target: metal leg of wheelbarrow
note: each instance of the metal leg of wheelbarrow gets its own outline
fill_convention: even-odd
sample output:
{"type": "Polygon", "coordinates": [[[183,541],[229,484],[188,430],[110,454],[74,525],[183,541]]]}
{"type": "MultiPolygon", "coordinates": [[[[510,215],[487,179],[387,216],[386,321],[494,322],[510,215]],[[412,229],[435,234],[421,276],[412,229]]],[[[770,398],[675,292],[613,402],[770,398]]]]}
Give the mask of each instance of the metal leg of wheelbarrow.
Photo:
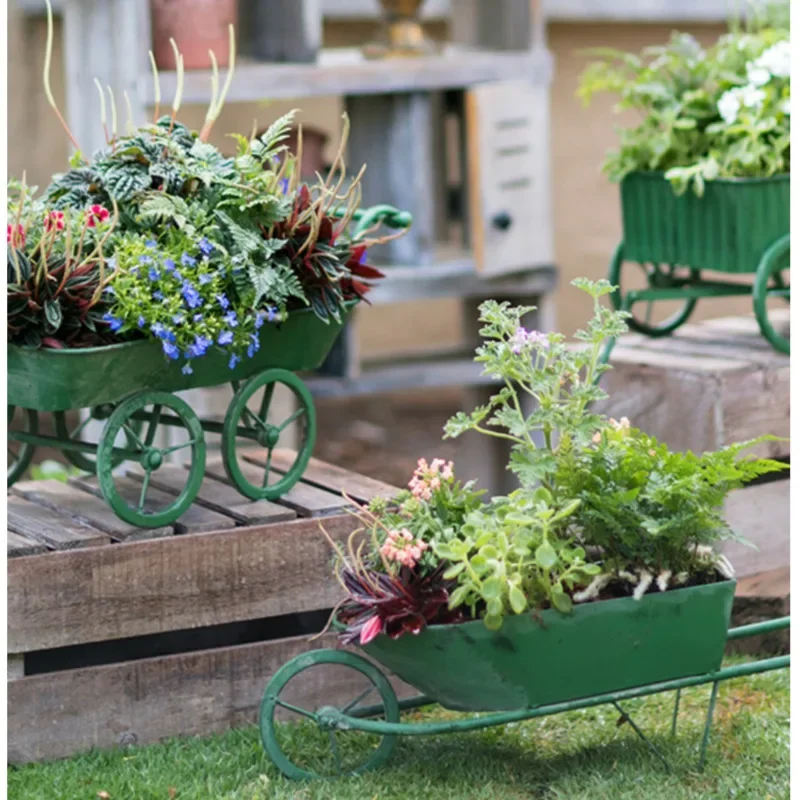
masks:
{"type": "Polygon", "coordinates": [[[676,694],[673,712],[671,731],[671,734],[673,738],[676,736],[678,716],[681,696],[681,690],[680,688],[676,690],[676,694]]]}
{"type": "Polygon", "coordinates": [[[718,690],[719,682],[715,681],[713,685],[707,714],[705,727],[702,741],[698,766],[698,771],[703,771],[705,763],[705,759],[709,740],[718,690]]]}
{"type": "Polygon", "coordinates": [[[630,716],[620,705],[618,701],[613,701],[613,705],[617,710],[624,720],[647,745],[650,750],[661,760],[668,772],[672,773],[672,769],[664,756],[652,742],[647,737],[637,725],[630,716]]]}

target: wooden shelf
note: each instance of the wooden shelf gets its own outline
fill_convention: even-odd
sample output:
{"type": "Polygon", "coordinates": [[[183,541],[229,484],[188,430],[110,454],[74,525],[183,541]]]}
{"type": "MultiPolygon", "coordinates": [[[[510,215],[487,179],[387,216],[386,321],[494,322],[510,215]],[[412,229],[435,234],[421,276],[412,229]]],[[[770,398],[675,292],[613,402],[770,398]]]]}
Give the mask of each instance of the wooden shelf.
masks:
{"type": "Polygon", "coordinates": [[[359,376],[351,378],[337,378],[317,377],[304,379],[305,384],[315,397],[350,397],[394,392],[398,391],[463,386],[493,385],[498,381],[482,374],[483,366],[476,363],[471,356],[443,359],[428,357],[405,362],[394,358],[389,364],[384,362],[364,365],[359,376]]]}
{"type": "Polygon", "coordinates": [[[429,266],[379,266],[386,277],[378,283],[369,295],[370,304],[381,305],[427,299],[446,298],[489,297],[515,294],[532,295],[550,293],[556,288],[558,272],[555,266],[544,264],[522,271],[495,277],[485,277],[476,271],[474,261],[468,251],[458,254],[451,250],[438,252],[437,264],[429,266]]]}
{"type": "MultiPolygon", "coordinates": [[[[272,98],[296,98],[316,96],[385,94],[462,88],[483,83],[526,78],[534,83],[548,84],[552,71],[552,58],[547,51],[522,51],[492,52],[447,46],[441,55],[401,59],[374,60],[366,59],[358,48],[322,50],[316,64],[276,64],[239,61],[227,100],[229,102],[249,102],[272,98]]],[[[207,104],[210,98],[211,74],[208,70],[186,71],[184,83],[183,104],[207,104]]],[[[171,98],[174,94],[177,75],[173,72],[160,72],[162,98],[171,98]]],[[[153,101],[153,77],[148,73],[140,77],[140,87],[144,100],[150,105],[153,101]]]]}

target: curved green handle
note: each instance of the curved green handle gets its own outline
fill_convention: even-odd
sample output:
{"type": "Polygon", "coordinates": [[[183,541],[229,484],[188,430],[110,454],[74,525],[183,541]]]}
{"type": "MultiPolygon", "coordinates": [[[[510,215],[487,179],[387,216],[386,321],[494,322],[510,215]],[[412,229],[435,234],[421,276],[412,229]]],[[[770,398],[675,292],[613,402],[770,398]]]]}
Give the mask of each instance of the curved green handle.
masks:
{"type": "MultiPolygon", "coordinates": [[[[412,225],[413,217],[409,212],[401,211],[390,205],[383,204],[357,210],[353,215],[352,220],[355,224],[353,239],[357,239],[366,231],[378,223],[382,223],[391,228],[398,229],[407,229],[412,225]]],[[[332,215],[336,217],[341,217],[345,209],[336,209],[332,215]]]]}

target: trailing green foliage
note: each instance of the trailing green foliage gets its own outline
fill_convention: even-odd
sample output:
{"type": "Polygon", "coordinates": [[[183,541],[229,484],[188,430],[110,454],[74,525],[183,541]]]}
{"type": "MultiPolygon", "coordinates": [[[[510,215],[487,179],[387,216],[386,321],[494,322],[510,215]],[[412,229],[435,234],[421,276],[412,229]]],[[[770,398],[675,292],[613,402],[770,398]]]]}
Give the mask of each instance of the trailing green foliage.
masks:
{"type": "Polygon", "coordinates": [[[579,93],[586,103],[598,92],[608,91],[619,96],[618,111],[634,109],[642,116],[639,124],[620,130],[620,147],[607,156],[603,169],[616,182],[632,171],[663,171],[679,194],[691,185],[696,194],[703,195],[705,180],[762,177],[790,172],[790,107],[788,3],[783,0],[751,15],[744,30],[736,26],[706,52],[691,35],[674,33],[666,45],[646,48],[640,55],[604,48],[590,51],[601,59],[586,68],[581,78],[579,93]]]}
{"type": "Polygon", "coordinates": [[[583,543],[601,548],[606,564],[628,571],[646,570],[655,575],[668,571],[674,575],[694,572],[698,548],[729,539],[740,539],[731,528],[723,513],[723,503],[728,493],[761,476],[789,468],[785,463],[743,456],[743,450],[774,437],[765,437],[702,454],[672,452],[655,438],[619,422],[605,427],[594,444],[566,449],[560,454],[554,482],[559,496],[578,498],[581,505],[574,519],[583,543]]]}

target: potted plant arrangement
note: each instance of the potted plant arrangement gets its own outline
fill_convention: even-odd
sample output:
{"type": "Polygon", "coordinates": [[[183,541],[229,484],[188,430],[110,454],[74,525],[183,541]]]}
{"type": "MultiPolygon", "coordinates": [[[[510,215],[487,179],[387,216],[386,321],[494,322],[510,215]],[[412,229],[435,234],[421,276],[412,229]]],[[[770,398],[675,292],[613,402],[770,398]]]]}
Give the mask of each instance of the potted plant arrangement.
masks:
{"type": "MultiPolygon", "coordinates": [[[[382,274],[365,262],[369,247],[387,239],[372,235],[382,223],[402,230],[410,224],[410,216],[387,206],[360,210],[358,178],[342,191],[345,171],[342,155],[348,129],[329,175],[310,185],[300,182],[298,159],[285,149],[294,114],[279,119],[258,138],[237,137],[238,154],[228,158],[207,141],[231,82],[233,66],[223,87],[213,71],[211,104],[202,131],[191,131],[178,122],[183,64],[173,40],[178,66],[178,87],[170,114],[161,116],[157,103],[152,123],[120,132],[112,95],[109,115],[99,83],[107,145],[87,160],[77,147],[68,170],[54,178],[41,197],[21,181],[8,184],[8,425],[19,410],[22,424],[9,437],[21,446],[9,463],[9,486],[24,473],[38,444],[62,449],[72,465],[97,472],[104,497],[120,517],[138,526],[155,527],[174,521],[192,503],[202,479],[205,461],[204,432],[221,433],[226,472],[242,493],[249,498],[279,497],[299,479],[314,447],[315,420],[312,396],[294,372],[318,368],[353,308],[382,274]],[[301,427],[301,441],[294,467],[276,480],[268,459],[262,483],[246,476],[237,460],[242,444],[257,444],[272,452],[285,429],[294,423],[301,427]],[[150,476],[174,450],[192,459],[184,492],[166,507],[154,508],[147,495],[150,476]],[[231,383],[235,393],[223,423],[201,420],[174,391],[231,383]],[[137,463],[145,471],[141,496],[133,501],[119,493],[115,468],[124,461],[137,463]],[[70,431],[64,412],[82,408],[106,422],[99,442],[84,441],[83,426],[70,431]],[[269,414],[273,390],[281,383],[295,394],[299,410],[278,423],[269,414]],[[165,448],[154,443],[159,424],[185,430],[185,443],[165,448]],[[39,436],[37,411],[55,412],[56,437],[39,436]]],[[[52,18],[49,13],[47,65],[52,44],[52,18]]],[[[45,78],[45,91],[62,123],[45,78]]]]}
{"type": "Polygon", "coordinates": [[[583,72],[579,94],[586,101],[601,90],[619,95],[618,110],[638,111],[640,122],[620,131],[620,145],[605,159],[604,172],[621,186],[623,240],[610,260],[609,281],[619,288],[610,296],[615,308],[637,312],[628,320],[632,330],[652,336],[667,335],[686,322],[700,297],[751,294],[761,332],[778,351],[789,353],[789,339],[769,322],[766,303],[770,297],[790,298],[782,275],[789,265],[790,102],[788,2],[754,10],[747,27],[735,27],[707,51],[689,34],[674,34],[665,46],[648,48],[639,55],[616,51],[595,51],[600,58],[583,72]],[[734,274],[754,274],[753,287],[732,281],[703,279],[702,270],[734,274]],[[641,266],[646,289],[632,288],[633,280],[622,280],[622,265],[627,260],[641,266]],[[662,319],[653,318],[653,304],[659,301],[679,301],[680,308],[662,319]]]}
{"type": "MultiPolygon", "coordinates": [[[[330,540],[336,554],[334,570],[345,596],[332,615],[342,645],[353,645],[432,701],[453,710],[525,713],[540,707],[559,707],[580,700],[715,672],[722,662],[735,586],[731,564],[713,549],[721,541],[737,537],[721,513],[726,494],[754,478],[786,467],[781,463],[742,455],[754,441],[699,455],[674,452],[624,419],[617,421],[592,412],[591,405],[606,396],[595,380],[609,367],[601,361],[603,342],[624,330],[626,314],[603,308],[601,298],[613,289],[607,282],[572,282],[592,296],[596,313],[586,329],[576,334],[585,347],[575,349],[559,334],[524,330],[519,321],[531,310],[488,301],[480,309],[484,341],[475,358],[503,386],[487,405],[455,416],[445,426],[446,438],[471,431],[512,441],[510,467],[521,486],[508,495],[484,499],[474,485],[458,481],[452,462],[420,460],[407,489],[392,502],[379,500],[354,512],[363,523],[343,546],[330,540]],[[535,398],[538,409],[526,418],[519,398],[525,394],[535,398]]],[[[303,777],[277,736],[274,715],[284,686],[301,670],[324,663],[346,664],[368,676],[384,701],[381,712],[388,723],[397,722],[391,691],[371,664],[347,652],[324,650],[301,655],[277,672],[265,691],[261,722],[264,747],[288,775],[303,777]]],[[[349,730],[351,705],[340,712],[305,714],[338,730],[349,730]]],[[[411,727],[364,721],[362,730],[385,733],[413,732],[411,727]]]]}

